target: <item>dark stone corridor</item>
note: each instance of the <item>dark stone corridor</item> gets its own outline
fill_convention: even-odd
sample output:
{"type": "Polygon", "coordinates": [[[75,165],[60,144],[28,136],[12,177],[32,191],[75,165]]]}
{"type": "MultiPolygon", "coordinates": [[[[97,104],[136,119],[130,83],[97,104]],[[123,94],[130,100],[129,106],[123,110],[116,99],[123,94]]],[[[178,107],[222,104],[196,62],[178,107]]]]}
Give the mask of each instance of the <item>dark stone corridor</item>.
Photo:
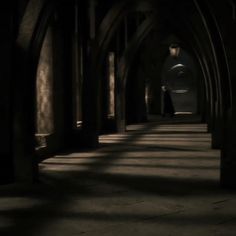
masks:
{"type": "Polygon", "coordinates": [[[236,0],[45,0],[12,0],[2,2],[0,10],[1,59],[0,70],[0,235],[51,236],[75,236],[79,235],[98,236],[145,236],[169,236],[178,234],[182,236],[236,236],[236,226],[236,92],[236,0]]]}

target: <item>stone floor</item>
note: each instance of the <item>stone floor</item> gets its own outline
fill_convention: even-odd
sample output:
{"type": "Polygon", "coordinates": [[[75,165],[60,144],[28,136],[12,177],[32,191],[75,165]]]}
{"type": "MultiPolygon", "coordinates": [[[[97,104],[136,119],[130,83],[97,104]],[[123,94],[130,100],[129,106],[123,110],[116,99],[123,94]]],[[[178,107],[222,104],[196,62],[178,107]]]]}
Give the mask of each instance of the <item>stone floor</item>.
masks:
{"type": "Polygon", "coordinates": [[[219,179],[220,151],[210,149],[211,139],[204,124],[195,123],[195,119],[187,119],[183,124],[180,118],[176,117],[170,121],[166,120],[152,121],[146,124],[129,126],[125,134],[116,134],[104,135],[100,137],[101,147],[97,150],[62,154],[46,160],[40,166],[40,182],[32,186],[25,186],[13,185],[0,187],[0,235],[49,236],[74,236],[78,235],[93,236],[170,236],[174,235],[189,236],[236,236],[236,191],[222,190],[219,185],[219,179]]]}

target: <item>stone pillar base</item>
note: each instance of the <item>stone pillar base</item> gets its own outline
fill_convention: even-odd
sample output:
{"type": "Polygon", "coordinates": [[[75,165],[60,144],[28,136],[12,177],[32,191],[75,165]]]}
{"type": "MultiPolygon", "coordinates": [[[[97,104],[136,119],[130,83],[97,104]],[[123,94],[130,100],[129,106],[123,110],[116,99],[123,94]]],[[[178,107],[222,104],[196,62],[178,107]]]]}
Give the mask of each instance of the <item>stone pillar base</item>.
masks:
{"type": "Polygon", "coordinates": [[[221,174],[220,178],[221,186],[224,187],[234,189],[236,189],[236,161],[234,161],[229,159],[228,160],[226,156],[222,156],[221,161],[221,174]]]}

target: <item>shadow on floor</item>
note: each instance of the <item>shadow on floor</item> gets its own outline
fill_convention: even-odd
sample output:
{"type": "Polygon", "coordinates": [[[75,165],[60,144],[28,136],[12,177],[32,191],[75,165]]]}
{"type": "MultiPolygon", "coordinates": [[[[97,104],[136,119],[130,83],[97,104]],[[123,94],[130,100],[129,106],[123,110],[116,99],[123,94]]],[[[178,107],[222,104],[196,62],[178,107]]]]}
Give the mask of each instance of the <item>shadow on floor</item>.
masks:
{"type": "MultiPolygon", "coordinates": [[[[131,144],[137,140],[143,135],[142,131],[146,133],[158,124],[152,123],[146,125],[139,133],[135,133],[124,140],[117,147],[113,144],[106,144],[100,147],[99,151],[104,151],[104,155],[98,158],[94,159],[92,163],[88,165],[86,170],[80,171],[71,169],[71,170],[56,169],[50,170],[42,168],[40,172],[40,182],[31,186],[9,186],[1,188],[0,209],[0,235],[16,235],[20,234],[26,236],[42,235],[40,230],[56,223],[58,219],[73,220],[77,222],[85,220],[98,222],[102,221],[113,222],[118,222],[157,221],[172,224],[179,224],[184,221],[190,224],[205,224],[210,221],[215,220],[215,214],[208,215],[184,216],[177,215],[183,212],[181,206],[171,213],[165,215],[160,212],[153,214],[134,212],[127,213],[107,212],[103,209],[98,212],[88,212],[81,210],[78,203],[77,212],[71,212],[67,209],[76,198],[77,203],[85,199],[93,201],[97,199],[105,199],[109,202],[113,198],[124,198],[133,199],[138,197],[148,199],[151,197],[158,200],[158,197],[166,198],[179,199],[184,197],[189,200],[200,197],[208,198],[220,195],[235,194],[235,192],[220,189],[218,180],[212,179],[197,178],[199,176],[190,176],[189,178],[171,177],[165,177],[158,175],[158,172],[152,175],[144,175],[141,173],[107,173],[106,171],[111,167],[117,163],[113,163],[122,157],[123,153],[130,150],[125,148],[121,150],[121,146],[131,144]],[[111,150],[106,152],[106,147],[113,147],[111,150]],[[114,156],[110,152],[117,152],[114,156]]],[[[190,151],[181,148],[161,147],[153,147],[149,151],[190,151]]],[[[229,222],[236,217],[236,214],[229,214],[224,218],[229,222]]],[[[82,230],[75,235],[84,234],[82,230]]],[[[148,152],[147,148],[144,152],[148,152]]],[[[181,165],[177,168],[181,169],[181,165]]]]}

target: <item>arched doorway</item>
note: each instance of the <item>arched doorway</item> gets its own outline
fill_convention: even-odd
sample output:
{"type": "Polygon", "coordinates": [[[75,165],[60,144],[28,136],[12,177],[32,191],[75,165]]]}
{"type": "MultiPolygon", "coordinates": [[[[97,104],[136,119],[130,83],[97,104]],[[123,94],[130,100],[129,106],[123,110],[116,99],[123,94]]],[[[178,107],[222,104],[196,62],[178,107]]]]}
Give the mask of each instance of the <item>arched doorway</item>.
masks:
{"type": "Polygon", "coordinates": [[[197,75],[196,66],[192,58],[185,50],[181,48],[178,57],[174,58],[170,55],[166,58],[163,68],[162,75],[162,85],[166,86],[170,90],[172,99],[176,114],[186,113],[189,114],[193,114],[197,113],[198,105],[198,90],[197,75]]]}

